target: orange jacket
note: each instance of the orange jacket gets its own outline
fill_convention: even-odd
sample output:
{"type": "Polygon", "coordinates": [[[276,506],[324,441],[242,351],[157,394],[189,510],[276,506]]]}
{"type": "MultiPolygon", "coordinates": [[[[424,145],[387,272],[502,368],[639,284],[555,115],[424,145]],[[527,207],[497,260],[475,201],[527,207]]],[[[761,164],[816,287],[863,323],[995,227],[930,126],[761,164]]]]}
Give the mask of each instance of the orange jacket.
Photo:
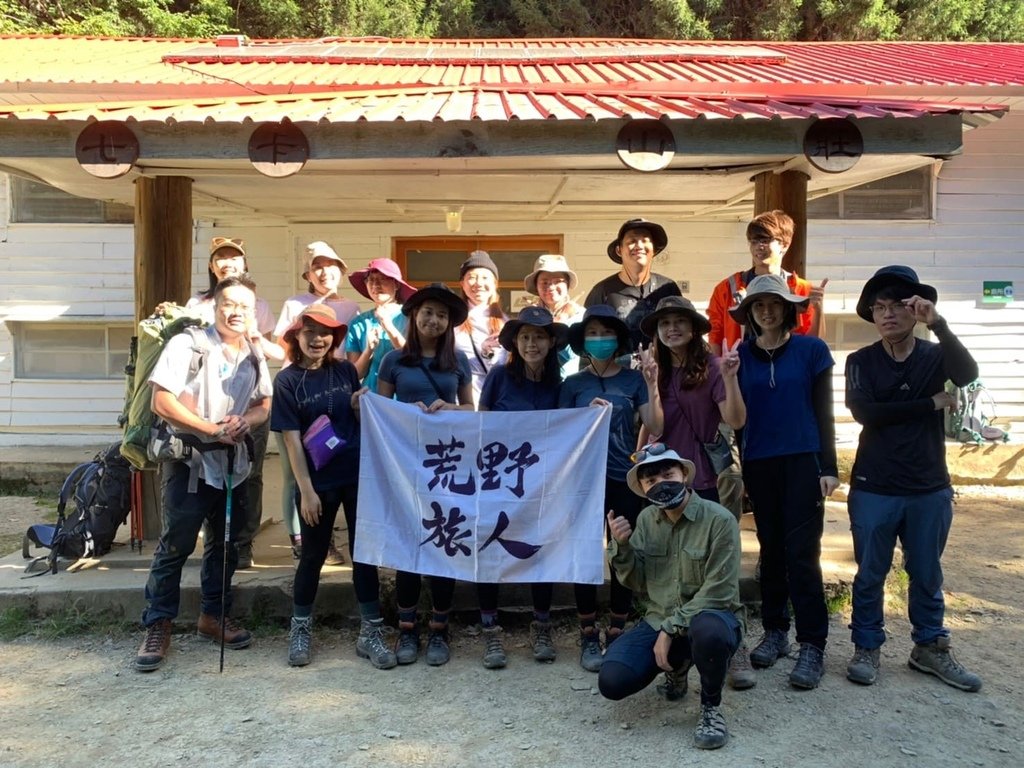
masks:
{"type": "MultiPolygon", "coordinates": [[[[735,273],[718,283],[712,293],[707,310],[707,315],[711,323],[711,329],[708,335],[709,343],[721,347],[730,346],[742,337],[743,330],[728,313],[728,309],[738,303],[736,293],[744,290],[748,281],[753,278],[753,270],[747,270],[735,273]]],[[[794,274],[783,271],[782,275],[794,294],[808,297],[812,287],[811,282],[794,274]]],[[[814,315],[811,308],[797,315],[798,324],[793,333],[806,335],[810,331],[814,315]]]]}

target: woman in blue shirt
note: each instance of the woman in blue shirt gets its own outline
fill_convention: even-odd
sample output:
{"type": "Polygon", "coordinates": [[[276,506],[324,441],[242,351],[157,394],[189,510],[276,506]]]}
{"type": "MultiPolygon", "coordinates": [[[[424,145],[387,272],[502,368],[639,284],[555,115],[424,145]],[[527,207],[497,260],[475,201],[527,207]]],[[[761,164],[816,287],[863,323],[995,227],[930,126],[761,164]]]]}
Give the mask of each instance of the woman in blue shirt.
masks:
{"type": "MultiPolygon", "coordinates": [[[[651,434],[662,434],[663,417],[658,384],[658,365],[650,350],[640,350],[642,371],[624,368],[616,362],[616,357],[629,354],[632,350],[629,330],[611,306],[600,304],[587,309],[582,320],[569,328],[569,343],[577,354],[590,356],[588,365],[578,373],[568,377],[562,385],[558,407],[604,406],[612,408],[605,486],[605,502],[602,516],[613,510],[616,516],[625,515],[633,527],[645,502],[628,488],[626,478],[637,443],[636,415],[651,434]]],[[[578,585],[575,590],[581,633],[581,666],[589,671],[599,672],[603,658],[596,622],[597,594],[596,585],[578,585]]],[[[623,632],[632,599],[632,591],[620,584],[614,571],[611,576],[610,622],[606,634],[606,644],[612,642],[623,632]]]]}
{"type": "MultiPolygon", "coordinates": [[[[541,307],[531,306],[522,310],[517,318],[506,323],[499,334],[499,342],[508,352],[507,362],[493,367],[483,382],[478,410],[483,411],[528,411],[557,409],[561,379],[559,353],[567,344],[568,326],[554,322],[551,312],[541,307]]],[[[484,667],[492,669],[504,667],[508,661],[501,642],[501,628],[497,625],[498,584],[480,582],[477,587],[482,626],[486,645],[483,660],[484,667]]],[[[535,583],[531,585],[534,619],[531,627],[534,659],[540,662],[553,662],[557,653],[551,637],[550,615],[553,587],[551,583],[535,583]]]]}

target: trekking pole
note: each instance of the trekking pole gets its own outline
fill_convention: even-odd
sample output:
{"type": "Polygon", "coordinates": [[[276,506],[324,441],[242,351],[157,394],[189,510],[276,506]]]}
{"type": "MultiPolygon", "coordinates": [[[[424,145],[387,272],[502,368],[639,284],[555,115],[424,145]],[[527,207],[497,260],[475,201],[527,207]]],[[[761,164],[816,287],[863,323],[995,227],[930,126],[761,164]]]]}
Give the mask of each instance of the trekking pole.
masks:
{"type": "Polygon", "coordinates": [[[227,469],[226,486],[227,490],[225,512],[224,548],[222,559],[222,582],[220,624],[220,653],[219,672],[223,674],[225,653],[225,637],[227,578],[227,571],[228,549],[230,545],[230,537],[232,514],[233,480],[235,453],[235,446],[230,444],[227,448],[227,469]]]}

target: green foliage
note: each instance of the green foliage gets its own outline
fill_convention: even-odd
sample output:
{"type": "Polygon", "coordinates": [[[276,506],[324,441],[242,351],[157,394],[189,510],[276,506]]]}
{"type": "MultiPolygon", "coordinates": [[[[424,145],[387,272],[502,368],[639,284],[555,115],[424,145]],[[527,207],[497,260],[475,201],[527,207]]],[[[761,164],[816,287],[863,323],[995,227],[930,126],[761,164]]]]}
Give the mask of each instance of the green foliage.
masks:
{"type": "Polygon", "coordinates": [[[123,638],[133,630],[133,623],[126,620],[122,613],[115,610],[94,611],[84,608],[81,602],[69,600],[60,610],[41,617],[25,606],[14,606],[0,612],[0,640],[11,640],[26,635],[32,635],[46,640],[50,640],[83,635],[103,635],[123,638]]]}

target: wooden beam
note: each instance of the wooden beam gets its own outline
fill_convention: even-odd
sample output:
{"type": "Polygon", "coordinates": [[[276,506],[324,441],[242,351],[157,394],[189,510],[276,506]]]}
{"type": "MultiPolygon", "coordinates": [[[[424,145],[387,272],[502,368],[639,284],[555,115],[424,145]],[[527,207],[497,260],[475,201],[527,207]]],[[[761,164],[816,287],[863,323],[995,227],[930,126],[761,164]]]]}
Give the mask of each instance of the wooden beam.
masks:
{"type": "MultiPolygon", "coordinates": [[[[192,229],[191,179],[184,177],[161,177],[141,177],[135,181],[135,219],[134,234],[135,318],[137,323],[151,314],[156,306],[163,301],[186,302],[191,291],[192,229]]],[[[162,527],[159,503],[159,490],[156,471],[145,471],[143,475],[143,539],[148,540],[158,539],[162,527]]]]}
{"type": "Polygon", "coordinates": [[[769,210],[782,209],[794,219],[794,238],[783,261],[783,268],[788,271],[792,271],[802,276],[806,276],[807,189],[808,175],[801,171],[790,170],[779,173],[765,172],[754,176],[754,216],[769,210]]]}

